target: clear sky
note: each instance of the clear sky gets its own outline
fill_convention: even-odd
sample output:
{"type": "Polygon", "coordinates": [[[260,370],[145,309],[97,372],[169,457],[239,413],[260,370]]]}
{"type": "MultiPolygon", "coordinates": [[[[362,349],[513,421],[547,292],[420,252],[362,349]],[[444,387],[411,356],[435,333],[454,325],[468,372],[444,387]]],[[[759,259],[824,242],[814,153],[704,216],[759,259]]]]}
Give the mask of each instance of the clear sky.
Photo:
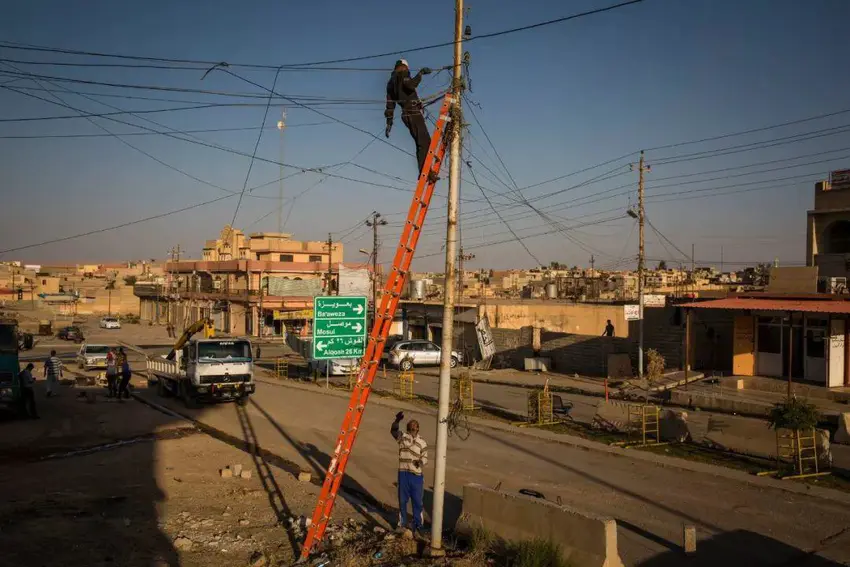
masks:
{"type": "MultiPolygon", "coordinates": [[[[619,217],[636,201],[637,172],[627,171],[632,157],[521,192],[537,211],[522,203],[507,174],[522,188],[646,148],[647,216],[669,243],[647,228],[648,258],[684,262],[694,243],[697,264],[719,263],[722,248],[727,267],[758,261],[802,262],[805,250],[805,211],[812,206],[814,180],[830,170],[850,167],[850,112],[700,144],[648,149],[753,129],[850,109],[847,36],[850,2],[842,0],[647,0],[638,4],[560,24],[469,43],[471,85],[466,158],[496,208],[537,259],[586,266],[592,253],[598,266],[633,266],[638,244],[634,220],[619,217]],[[609,171],[612,178],[574,188],[609,171]],[[487,136],[504,161],[507,171],[498,163],[487,136]]],[[[115,134],[145,133],[122,138],[136,150],[81,117],[71,110],[24,94],[55,100],[89,113],[135,111],[226,103],[253,104],[112,117],[159,131],[244,128],[238,131],[193,133],[199,140],[251,154],[263,116],[266,91],[219,71],[156,69],[38,65],[17,62],[123,63],[119,60],[0,48],[0,84],[0,104],[0,249],[4,250],[123,223],[240,192],[246,179],[250,158],[150,133],[100,117],[91,120],[115,134]],[[16,78],[19,71],[88,81],[249,94],[252,98],[16,78]],[[88,92],[89,100],[63,89],[88,92]]],[[[454,3],[317,0],[310,2],[119,2],[98,0],[82,3],[33,0],[6,3],[0,25],[0,42],[157,57],[281,65],[378,53],[452,40],[454,3]]],[[[364,261],[358,248],[371,248],[371,230],[357,225],[374,209],[384,214],[391,224],[381,229],[384,262],[390,258],[409,200],[415,177],[415,160],[397,149],[300,106],[288,105],[284,135],[275,127],[283,109],[280,98],[271,105],[257,156],[309,168],[353,161],[333,172],[346,177],[397,187],[392,189],[287,169],[283,190],[288,198],[310,189],[284,208],[285,230],[301,240],[324,240],[330,231],[345,239],[347,260],[364,261]]],[[[90,262],[163,257],[177,243],[193,256],[233,218],[237,198],[229,199],[135,226],[3,255],[2,260],[90,262]]],[[[383,137],[383,90],[395,55],[348,64],[355,71],[281,71],[275,91],[309,105],[323,98],[316,110],[383,137]]],[[[464,247],[477,255],[468,267],[529,267],[537,264],[486,203],[464,167],[462,234],[464,247]]],[[[613,0],[468,1],[468,22],[476,36],[613,4],[613,0]]],[[[247,187],[273,182],[246,194],[234,224],[247,231],[276,230],[280,166],[256,161],[247,187]]],[[[436,197],[415,268],[441,269],[445,200],[436,197]]],[[[414,69],[451,64],[451,47],[405,54],[414,69]]],[[[425,78],[420,94],[438,93],[449,84],[447,71],[425,78]]],[[[243,77],[270,88],[275,72],[233,67],[243,77]]],[[[412,153],[412,142],[398,117],[389,142],[412,153]]]]}

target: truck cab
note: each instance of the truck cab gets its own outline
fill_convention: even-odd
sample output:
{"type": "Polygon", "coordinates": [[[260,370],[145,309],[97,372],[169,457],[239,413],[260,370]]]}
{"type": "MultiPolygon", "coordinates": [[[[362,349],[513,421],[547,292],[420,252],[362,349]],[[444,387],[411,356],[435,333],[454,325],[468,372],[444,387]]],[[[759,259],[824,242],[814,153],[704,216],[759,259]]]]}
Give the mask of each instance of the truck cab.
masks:
{"type": "Polygon", "coordinates": [[[174,361],[166,358],[149,360],[149,372],[158,378],[160,394],[165,395],[176,395],[182,397],[188,406],[203,401],[227,401],[245,398],[254,392],[252,347],[249,340],[237,338],[201,338],[188,340],[179,350],[174,351],[174,361]]]}
{"type": "Polygon", "coordinates": [[[13,319],[0,319],[0,408],[16,411],[19,406],[20,396],[19,371],[19,347],[17,322],[13,319]]]}

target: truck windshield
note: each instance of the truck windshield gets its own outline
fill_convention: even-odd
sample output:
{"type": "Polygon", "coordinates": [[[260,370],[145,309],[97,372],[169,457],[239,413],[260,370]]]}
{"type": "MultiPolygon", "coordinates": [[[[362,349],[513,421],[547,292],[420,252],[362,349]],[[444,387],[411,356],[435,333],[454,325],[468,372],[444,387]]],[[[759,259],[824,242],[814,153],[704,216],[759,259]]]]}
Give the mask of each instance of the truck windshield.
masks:
{"type": "Polygon", "coordinates": [[[92,355],[97,354],[107,354],[109,350],[109,347],[105,345],[87,345],[85,350],[86,354],[92,355]]]}
{"type": "Polygon", "coordinates": [[[198,344],[198,355],[199,359],[205,358],[219,360],[237,360],[242,361],[251,360],[251,351],[250,344],[246,341],[219,341],[217,342],[202,342],[198,344]]]}

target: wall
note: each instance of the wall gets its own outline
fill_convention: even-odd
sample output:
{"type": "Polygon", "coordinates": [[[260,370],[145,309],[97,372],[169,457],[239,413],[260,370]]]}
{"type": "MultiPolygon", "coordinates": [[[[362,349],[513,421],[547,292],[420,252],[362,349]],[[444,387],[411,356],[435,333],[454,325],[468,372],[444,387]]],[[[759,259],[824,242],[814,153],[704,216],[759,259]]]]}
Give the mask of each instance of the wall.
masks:
{"type": "MultiPolygon", "coordinates": [[[[576,373],[594,376],[603,376],[607,374],[607,358],[609,354],[630,354],[633,368],[637,368],[638,340],[638,323],[634,321],[623,327],[625,336],[603,337],[598,334],[587,334],[556,332],[544,327],[541,336],[540,356],[551,358],[553,371],[561,373],[576,373]]],[[[691,368],[698,370],[718,370],[729,372],[732,364],[732,316],[730,312],[719,310],[694,310],[691,323],[692,357],[691,368]]],[[[645,349],[656,349],[664,357],[667,370],[683,368],[684,360],[684,311],[673,306],[664,308],[645,308],[644,337],[645,349]]],[[[504,362],[515,368],[523,368],[523,358],[533,356],[532,341],[532,326],[517,329],[492,328],[497,352],[504,362]]]]}
{"type": "Polygon", "coordinates": [[[479,310],[480,315],[487,314],[492,326],[504,329],[519,329],[526,326],[536,326],[552,331],[593,335],[601,335],[606,325],[606,321],[610,319],[615,327],[615,336],[628,337],[628,330],[624,316],[624,309],[622,305],[580,304],[539,301],[535,302],[504,304],[492,304],[482,305],[479,310]]]}

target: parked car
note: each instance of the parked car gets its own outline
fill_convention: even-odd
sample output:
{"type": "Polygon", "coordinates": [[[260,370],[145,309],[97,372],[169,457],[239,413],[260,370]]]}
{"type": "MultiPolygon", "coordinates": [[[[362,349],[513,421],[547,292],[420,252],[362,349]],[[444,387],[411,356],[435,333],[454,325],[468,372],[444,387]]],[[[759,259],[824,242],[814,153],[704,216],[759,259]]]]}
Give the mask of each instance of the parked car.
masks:
{"type": "Polygon", "coordinates": [[[110,346],[99,344],[84,344],[81,347],[76,357],[79,368],[83,370],[101,369],[105,369],[107,365],[107,354],[109,351],[110,346]]]}
{"type": "Polygon", "coordinates": [[[394,335],[389,335],[386,340],[384,349],[382,353],[382,360],[388,360],[390,352],[397,343],[405,339],[401,334],[396,334],[394,335]]]}
{"type": "Polygon", "coordinates": [[[67,326],[60,329],[57,336],[60,339],[78,342],[81,342],[83,339],[83,335],[82,331],[79,327],[75,326],[67,326]]]}
{"type": "Polygon", "coordinates": [[[323,376],[327,374],[334,376],[342,376],[358,370],[360,365],[359,359],[355,358],[347,358],[343,359],[321,360],[312,360],[308,362],[308,368],[311,374],[318,371],[319,375],[323,376]]]}
{"type": "MultiPolygon", "coordinates": [[[[397,367],[402,370],[409,370],[416,366],[434,366],[440,364],[442,356],[441,347],[430,341],[424,340],[413,340],[409,341],[400,341],[395,344],[389,354],[388,360],[390,364],[397,367]]],[[[451,367],[454,368],[463,360],[461,354],[455,351],[451,351],[451,367]]]]}
{"type": "Polygon", "coordinates": [[[100,328],[105,329],[121,329],[121,324],[118,318],[112,317],[105,317],[100,320],[100,328]]]}

